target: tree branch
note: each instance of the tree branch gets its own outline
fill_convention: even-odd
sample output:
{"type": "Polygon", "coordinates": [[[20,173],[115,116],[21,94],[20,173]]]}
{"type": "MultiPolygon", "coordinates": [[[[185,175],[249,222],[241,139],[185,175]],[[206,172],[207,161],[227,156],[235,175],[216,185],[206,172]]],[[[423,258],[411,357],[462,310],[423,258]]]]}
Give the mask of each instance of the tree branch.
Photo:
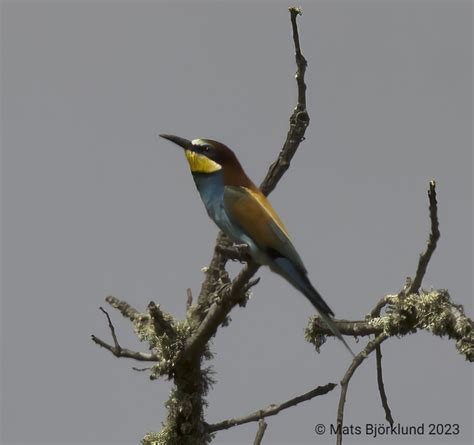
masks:
{"type": "Polygon", "coordinates": [[[258,422],[258,429],[254,440],[253,445],[260,445],[262,441],[263,437],[267,427],[267,423],[262,419],[261,418],[258,422]]]}
{"type": "Polygon", "coordinates": [[[297,68],[295,76],[298,92],[298,97],[296,106],[289,120],[290,124],[286,139],[282,149],[276,161],[272,163],[263,182],[259,187],[264,195],[269,195],[274,189],[281,178],[290,166],[291,161],[298,148],[300,143],[304,140],[305,131],[309,124],[310,120],[306,107],[306,92],[305,75],[307,62],[301,51],[296,17],[302,14],[301,9],[294,7],[289,7],[295,51],[295,59],[297,68]]]}
{"type": "Polygon", "coordinates": [[[388,400],[386,394],[383,380],[382,365],[382,359],[381,346],[379,345],[375,347],[376,355],[376,362],[377,378],[377,382],[383,408],[384,408],[386,419],[390,424],[392,426],[394,422],[389,405],[388,404],[388,400]]]}
{"type": "Polygon", "coordinates": [[[219,423],[207,425],[208,432],[215,432],[227,429],[250,422],[255,422],[266,417],[273,416],[284,410],[296,405],[302,402],[310,400],[315,397],[326,394],[335,388],[337,385],[333,383],[329,383],[323,386],[320,386],[304,394],[291,399],[278,405],[274,404],[269,405],[267,408],[256,411],[243,417],[230,419],[219,422],[219,423]]]}
{"type": "Polygon", "coordinates": [[[337,413],[337,430],[336,445],[342,445],[342,430],[344,414],[344,409],[349,381],[352,377],[355,371],[375,348],[388,338],[388,334],[382,333],[373,340],[369,342],[362,352],[356,355],[340,383],[341,385],[341,391],[337,413]]]}
{"type": "Polygon", "coordinates": [[[384,296],[375,306],[370,313],[368,318],[371,319],[380,316],[381,311],[389,302],[389,298],[388,296],[384,296]]]}
{"type": "Polygon", "coordinates": [[[298,85],[298,104],[301,109],[305,111],[306,105],[306,86],[304,80],[304,76],[307,65],[307,62],[303,55],[301,51],[299,39],[299,35],[297,26],[296,19],[298,15],[302,15],[302,10],[297,7],[290,7],[289,9],[292,26],[294,46],[295,46],[295,56],[297,68],[297,72],[295,77],[298,85]]]}
{"type": "Polygon", "coordinates": [[[245,293],[249,288],[249,281],[258,269],[258,265],[252,262],[245,266],[242,270],[232,282],[230,286],[227,286],[218,301],[214,302],[211,306],[204,319],[192,336],[187,339],[185,346],[181,354],[181,359],[186,361],[191,360],[197,355],[201,354],[210,338],[214,335],[217,329],[225,320],[230,310],[244,298],[245,293]]]}
{"type": "MultiPolygon", "coordinates": [[[[369,320],[355,320],[333,319],[332,320],[339,330],[342,335],[358,337],[362,337],[375,334],[382,332],[382,327],[372,325],[369,320]]],[[[334,336],[333,332],[329,328],[321,318],[317,315],[315,315],[310,318],[309,324],[307,328],[306,337],[310,339],[317,335],[334,336]]]]}
{"type": "Polygon", "coordinates": [[[100,306],[100,310],[106,315],[111,332],[114,343],[114,346],[111,345],[100,339],[94,335],[91,335],[91,339],[97,344],[102,347],[108,350],[115,356],[119,358],[121,357],[130,358],[134,359],[138,361],[156,361],[160,359],[156,355],[149,353],[133,351],[125,348],[122,348],[119,343],[116,336],[115,329],[112,323],[109,314],[100,306]]]}
{"type": "Polygon", "coordinates": [[[407,293],[407,294],[416,293],[420,289],[422,281],[426,272],[428,264],[434,251],[437,247],[437,243],[440,237],[439,224],[437,210],[436,183],[432,179],[429,184],[428,196],[429,200],[429,210],[431,225],[431,229],[425,252],[420,256],[415,277],[407,293]]]}

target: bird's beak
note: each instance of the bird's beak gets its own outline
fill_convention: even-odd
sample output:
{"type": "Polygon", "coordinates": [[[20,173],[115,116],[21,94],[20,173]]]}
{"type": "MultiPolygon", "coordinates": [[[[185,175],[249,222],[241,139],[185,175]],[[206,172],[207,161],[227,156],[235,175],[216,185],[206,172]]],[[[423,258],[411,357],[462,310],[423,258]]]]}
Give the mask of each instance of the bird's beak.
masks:
{"type": "Polygon", "coordinates": [[[187,139],[172,135],[166,134],[160,134],[159,136],[172,142],[182,147],[183,149],[188,150],[193,150],[193,146],[191,141],[187,140],[187,139]]]}

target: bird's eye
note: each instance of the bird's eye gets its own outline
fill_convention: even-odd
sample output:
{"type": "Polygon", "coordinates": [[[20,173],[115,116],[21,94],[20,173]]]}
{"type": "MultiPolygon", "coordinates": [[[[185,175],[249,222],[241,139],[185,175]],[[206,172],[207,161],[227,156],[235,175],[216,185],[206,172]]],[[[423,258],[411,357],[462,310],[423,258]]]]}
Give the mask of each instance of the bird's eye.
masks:
{"type": "Polygon", "coordinates": [[[210,147],[207,145],[206,145],[202,147],[203,152],[208,152],[210,151],[210,147]]]}

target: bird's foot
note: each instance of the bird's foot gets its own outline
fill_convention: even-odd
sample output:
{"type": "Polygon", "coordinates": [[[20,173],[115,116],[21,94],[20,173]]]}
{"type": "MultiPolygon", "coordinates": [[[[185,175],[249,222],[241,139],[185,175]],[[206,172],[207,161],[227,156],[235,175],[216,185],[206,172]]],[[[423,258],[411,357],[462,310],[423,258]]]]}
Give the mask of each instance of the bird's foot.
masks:
{"type": "Polygon", "coordinates": [[[247,244],[233,244],[233,249],[235,249],[238,254],[236,260],[242,263],[247,262],[251,259],[249,247],[247,244]]]}

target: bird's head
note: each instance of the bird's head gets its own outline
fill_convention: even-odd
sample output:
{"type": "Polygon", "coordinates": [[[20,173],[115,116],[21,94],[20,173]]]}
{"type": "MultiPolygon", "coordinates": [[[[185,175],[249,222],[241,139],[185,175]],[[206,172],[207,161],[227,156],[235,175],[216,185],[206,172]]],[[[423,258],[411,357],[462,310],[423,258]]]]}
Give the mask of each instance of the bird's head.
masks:
{"type": "Polygon", "coordinates": [[[210,174],[222,170],[225,178],[225,183],[229,185],[245,185],[251,182],[246,175],[232,150],[222,143],[209,139],[195,139],[191,141],[181,137],[167,134],[160,134],[160,136],[174,143],[183,148],[192,173],[195,174],[210,174]]]}

